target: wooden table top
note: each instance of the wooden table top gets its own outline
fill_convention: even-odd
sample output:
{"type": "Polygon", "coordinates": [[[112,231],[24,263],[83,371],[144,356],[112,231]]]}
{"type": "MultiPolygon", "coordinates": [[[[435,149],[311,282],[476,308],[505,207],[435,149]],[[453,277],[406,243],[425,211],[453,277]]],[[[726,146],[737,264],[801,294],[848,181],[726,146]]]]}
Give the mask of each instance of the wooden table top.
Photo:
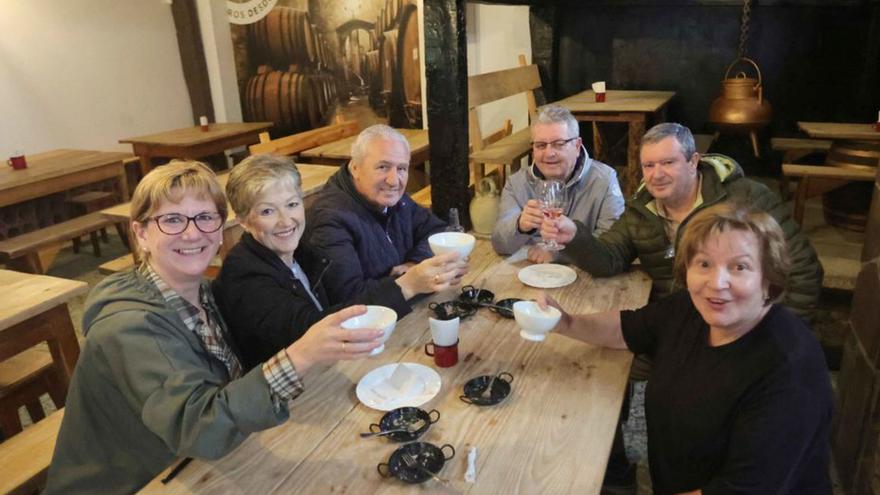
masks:
{"type": "Polygon", "coordinates": [[[236,122],[234,123],[215,123],[209,124],[209,130],[203,132],[200,126],[196,126],[166,131],[153,134],[119,140],[120,143],[142,144],[166,146],[178,146],[183,147],[194,146],[243,134],[249,134],[261,132],[272,127],[273,122],[252,122],[242,123],[236,122]]]}
{"type": "MultiPolygon", "coordinates": [[[[357,137],[356,135],[301,152],[301,156],[309,158],[341,160],[351,160],[351,146],[357,137]]],[[[395,129],[406,137],[409,142],[411,150],[411,155],[416,155],[426,152],[429,148],[428,130],[423,129],[395,129]]]]}
{"type": "MultiPolygon", "coordinates": [[[[342,362],[309,372],[304,378],[307,391],[291,403],[290,418],[284,425],[252,435],[228,457],[214,461],[195,460],[166,485],[159,483],[169,470],[156,477],[141,493],[174,494],[213,493],[423,493],[425,489],[458,493],[599,493],[631,361],[630,352],[595,347],[551,333],[543,343],[522,340],[515,322],[483,308],[462,323],[457,366],[437,369],[422,348],[430,339],[427,303],[452,299],[460,292],[454,288],[415,303],[413,312],[400,321],[381,354],[369,359],[342,362]],[[420,487],[381,477],[375,469],[401,445],[382,438],[359,438],[358,433],[366,431],[385,414],[358,403],[354,386],[370,370],[394,362],[411,362],[431,367],[441,376],[442,386],[437,396],[420,407],[440,411],[440,419],[419,439],[439,446],[449,442],[457,452],[438,474],[450,482],[446,489],[433,480],[420,487]],[[464,383],[474,377],[508,370],[514,377],[511,396],[497,406],[481,408],[458,400],[464,383]],[[463,482],[469,445],[478,447],[476,484],[463,482]]],[[[578,270],[578,280],[567,287],[547,290],[566,307],[580,313],[641,306],[647,302],[651,280],[639,270],[598,280],[578,270]]],[[[497,298],[533,298],[539,291],[521,284],[515,275],[527,262],[510,263],[494,254],[488,241],[478,241],[465,282],[492,290],[497,298]]]]}
{"type": "Polygon", "coordinates": [[[658,111],[664,106],[675,96],[675,92],[669,91],[646,91],[610,90],[606,92],[606,101],[599,103],[595,102],[595,93],[591,90],[586,90],[555,102],[555,103],[568,108],[573,114],[584,113],[617,113],[622,112],[653,113],[658,111]]]}
{"type": "Polygon", "coordinates": [[[26,156],[27,168],[22,170],[16,170],[4,165],[0,169],[0,192],[10,189],[75,174],[97,168],[115,164],[121,165],[122,160],[133,157],[130,152],[114,152],[68,149],[55,150],[26,156]]]}
{"type": "Polygon", "coordinates": [[[813,122],[798,122],[798,127],[812,138],[854,140],[880,140],[880,132],[875,130],[875,124],[813,122]]]}
{"type": "MultiPolygon", "coordinates": [[[[338,167],[334,166],[311,164],[298,164],[297,167],[300,171],[302,182],[301,187],[305,198],[319,191],[327,181],[332,174],[338,171],[338,167]]],[[[115,221],[129,222],[131,206],[129,201],[103,210],[100,213],[115,221]]],[[[224,229],[238,225],[236,217],[231,205],[228,205],[228,214],[226,223],[224,229]]],[[[228,171],[217,175],[218,183],[225,189],[228,179],[228,171]]]]}
{"type": "Polygon", "coordinates": [[[42,275],[37,275],[0,269],[0,285],[7,296],[0,298],[0,330],[8,328],[27,319],[40,314],[60,304],[65,303],[73,297],[86,293],[90,287],[85,282],[42,275]]]}

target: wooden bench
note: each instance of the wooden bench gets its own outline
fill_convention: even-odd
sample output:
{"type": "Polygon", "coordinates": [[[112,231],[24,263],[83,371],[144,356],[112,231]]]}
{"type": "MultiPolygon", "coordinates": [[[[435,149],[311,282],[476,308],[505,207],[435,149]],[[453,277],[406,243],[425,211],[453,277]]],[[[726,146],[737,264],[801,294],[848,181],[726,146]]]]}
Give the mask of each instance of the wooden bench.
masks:
{"type": "Polygon", "coordinates": [[[3,466],[3,474],[0,478],[0,493],[18,495],[38,493],[44,488],[46,481],[46,476],[53,454],[64,413],[63,407],[42,420],[27,428],[21,433],[0,443],[0,466],[3,466]]]}
{"type": "Polygon", "coordinates": [[[832,190],[844,185],[852,181],[874,181],[876,172],[871,170],[851,168],[789,164],[782,164],[783,177],[797,179],[798,183],[795,195],[794,211],[793,216],[798,223],[802,225],[805,203],[807,199],[832,190]]]}
{"type": "MultiPolygon", "coordinates": [[[[511,135],[512,129],[512,123],[510,119],[506,119],[502,128],[496,131],[484,139],[484,144],[486,145],[498,142],[506,137],[511,135]]],[[[410,195],[417,204],[429,209],[432,207],[431,186],[429,185],[410,195]]],[[[487,176],[492,174],[501,175],[502,171],[501,167],[497,165],[490,165],[483,171],[487,176]]],[[[470,175],[469,182],[469,189],[475,186],[474,175],[470,175]]],[[[470,147],[469,151],[473,150],[470,147]]]]}
{"type": "MultiPolygon", "coordinates": [[[[830,140],[824,140],[804,138],[771,138],[771,145],[772,149],[783,153],[782,164],[793,164],[811,154],[816,153],[828,152],[832,143],[830,140]]],[[[786,200],[791,198],[789,183],[784,173],[780,179],[780,190],[782,197],[786,200]]]]}
{"type": "Polygon", "coordinates": [[[99,230],[113,224],[98,212],[89,214],[0,241],[0,261],[4,261],[10,268],[31,273],[44,274],[57,251],[48,256],[39,252],[45,249],[99,230]]]}
{"type": "Polygon", "coordinates": [[[519,55],[519,67],[471,76],[468,79],[469,137],[473,150],[469,157],[470,162],[474,164],[473,183],[478,182],[487,173],[486,165],[495,164],[503,166],[505,174],[512,173],[514,164],[531,152],[531,134],[528,128],[521,130],[490,144],[484,144],[477,113],[477,108],[485,104],[523,93],[526,93],[530,122],[536,111],[534,90],[542,87],[537,65],[525,65],[525,56],[519,55]]]}
{"type": "Polygon", "coordinates": [[[30,348],[0,363],[0,432],[8,438],[22,431],[22,426],[18,411],[23,405],[34,423],[46,417],[40,401],[42,395],[48,393],[57,408],[64,407],[66,396],[65,384],[57,377],[51,354],[45,350],[30,348]]]}
{"type": "Polygon", "coordinates": [[[291,135],[272,140],[268,132],[259,133],[260,143],[249,146],[250,154],[269,154],[285,156],[295,155],[303,151],[355,135],[360,132],[360,124],[355,121],[345,121],[330,125],[291,135]]]}

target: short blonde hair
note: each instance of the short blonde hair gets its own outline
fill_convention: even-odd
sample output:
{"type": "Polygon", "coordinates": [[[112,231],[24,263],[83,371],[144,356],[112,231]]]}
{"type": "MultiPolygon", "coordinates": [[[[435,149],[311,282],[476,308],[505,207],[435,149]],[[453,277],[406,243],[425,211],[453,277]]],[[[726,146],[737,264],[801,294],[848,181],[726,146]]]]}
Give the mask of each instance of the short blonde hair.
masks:
{"type": "Polygon", "coordinates": [[[233,210],[239,218],[245,218],[267,188],[277,184],[289,186],[298,194],[302,196],[300,172],[292,158],[265,154],[250,156],[234,167],[230,173],[226,188],[226,193],[233,210]]]}
{"type": "Polygon", "coordinates": [[[212,200],[221,216],[225,220],[227,213],[227,205],[225,195],[213,171],[203,163],[195,161],[173,161],[168,164],[157,167],[147,174],[137,186],[132,196],[130,215],[132,221],[145,224],[164,202],[179,203],[185,194],[193,193],[199,198],[212,200]]]}
{"type": "Polygon", "coordinates": [[[674,268],[676,285],[686,287],[687,269],[699,250],[711,235],[733,230],[752,232],[758,240],[763,281],[769,284],[768,303],[777,301],[785,290],[786,281],[791,264],[783,231],[774,218],[766,212],[752,210],[749,206],[725,202],[707,208],[697,213],[686,225],[676,255],[674,268]]]}

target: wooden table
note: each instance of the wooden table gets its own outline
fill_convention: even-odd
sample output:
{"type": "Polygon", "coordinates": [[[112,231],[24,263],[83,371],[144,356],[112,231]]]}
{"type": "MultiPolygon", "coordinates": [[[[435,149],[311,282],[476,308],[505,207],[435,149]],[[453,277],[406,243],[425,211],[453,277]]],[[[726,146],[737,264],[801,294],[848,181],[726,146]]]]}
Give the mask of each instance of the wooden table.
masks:
{"type": "MultiPolygon", "coordinates": [[[[443,493],[562,493],[599,494],[631,361],[629,352],[599,348],[554,334],[541,344],[521,339],[515,323],[483,308],[461,324],[459,364],[450,368],[436,368],[421,347],[430,340],[427,302],[450,300],[459,293],[456,288],[416,303],[413,312],[400,321],[381,355],[366,360],[341,362],[305,375],[306,392],[291,403],[291,420],[278,427],[252,435],[231,454],[217,461],[195,460],[166,486],[157,481],[168,473],[162,473],[142,491],[164,495],[199,493],[424,493],[424,489],[443,493]],[[420,439],[439,446],[449,442],[457,452],[439,474],[451,482],[447,489],[432,480],[419,487],[380,477],[375,465],[386,460],[399,445],[382,438],[361,439],[357,436],[385,414],[368,408],[357,401],[354,387],[367,372],[384,364],[404,361],[434,367],[443,380],[440,393],[421,408],[438,410],[442,416],[420,439]],[[511,396],[497,406],[484,408],[463,403],[458,398],[466,381],[477,376],[506,370],[514,375],[511,396]],[[463,481],[469,444],[478,447],[476,484],[463,481]]],[[[570,310],[587,312],[643,306],[648,299],[650,280],[644,273],[637,271],[610,278],[594,279],[580,271],[578,280],[569,286],[547,291],[570,310]]],[[[527,262],[510,264],[493,253],[489,241],[478,241],[465,282],[491,289],[498,299],[510,297],[532,298],[539,292],[518,282],[516,274],[527,262]]]]}
{"type": "Polygon", "coordinates": [[[826,221],[830,224],[858,231],[864,231],[872,194],[871,177],[875,176],[880,165],[880,132],[876,131],[875,124],[811,122],[798,122],[798,127],[812,138],[833,140],[825,161],[825,166],[836,167],[839,175],[853,177],[841,178],[825,178],[817,176],[802,178],[799,184],[794,213],[797,220],[803,217],[805,199],[823,193],[823,204],[826,221]],[[851,180],[865,181],[861,184],[851,182],[851,180]]]}
{"type": "Polygon", "coordinates": [[[149,135],[122,139],[118,142],[132,144],[134,154],[139,156],[141,172],[144,175],[152,169],[151,157],[157,157],[191,159],[197,159],[219,153],[231,148],[252,144],[259,142],[258,134],[273,126],[272,122],[251,122],[247,123],[211,123],[208,130],[204,131],[198,126],[172,130],[149,135]]]}
{"type": "Polygon", "coordinates": [[[638,185],[641,175],[639,160],[639,147],[641,139],[645,132],[648,117],[653,117],[652,122],[665,122],[665,113],[668,103],[676,94],[671,91],[639,91],[617,90],[606,91],[606,102],[596,103],[593,90],[586,90],[554,103],[567,107],[579,121],[588,121],[593,123],[593,133],[594,141],[592,155],[599,158],[603,147],[603,141],[597,125],[598,122],[627,122],[628,128],[627,166],[624,188],[627,196],[634,192],[638,185]]]}
{"type": "Polygon", "coordinates": [[[7,166],[0,167],[0,207],[6,206],[68,190],[84,185],[115,178],[121,199],[128,201],[129,195],[123,160],[131,157],[131,153],[65,149],[59,149],[27,156],[27,169],[15,170],[7,166]]]}
{"type": "Polygon", "coordinates": [[[0,285],[7,296],[0,298],[0,362],[7,359],[42,342],[47,342],[61,382],[66,390],[79,354],[79,346],[67,306],[69,299],[88,292],[88,284],[84,282],[18,272],[0,269],[0,285]]]}
{"type": "MultiPolygon", "coordinates": [[[[338,171],[338,167],[329,165],[307,164],[296,165],[300,172],[302,181],[301,185],[304,203],[308,206],[313,199],[313,195],[319,191],[331,176],[338,171]]],[[[227,204],[228,213],[226,222],[224,226],[224,242],[220,251],[221,258],[225,256],[226,252],[234,246],[241,234],[241,228],[231,205],[227,204]]],[[[127,225],[131,222],[130,213],[131,207],[130,203],[125,203],[100,211],[103,215],[116,222],[122,222],[127,225]]],[[[217,174],[220,185],[225,189],[228,179],[228,172],[217,174]]],[[[130,247],[133,255],[137,256],[137,243],[135,239],[130,239],[130,247]]]]}
{"type": "MultiPolygon", "coordinates": [[[[304,161],[326,163],[337,165],[342,165],[351,160],[351,145],[358,136],[352,136],[304,151],[299,155],[304,161]]],[[[408,139],[411,150],[411,165],[417,165],[423,163],[429,159],[429,148],[428,131],[424,129],[396,129],[408,139]]]]}

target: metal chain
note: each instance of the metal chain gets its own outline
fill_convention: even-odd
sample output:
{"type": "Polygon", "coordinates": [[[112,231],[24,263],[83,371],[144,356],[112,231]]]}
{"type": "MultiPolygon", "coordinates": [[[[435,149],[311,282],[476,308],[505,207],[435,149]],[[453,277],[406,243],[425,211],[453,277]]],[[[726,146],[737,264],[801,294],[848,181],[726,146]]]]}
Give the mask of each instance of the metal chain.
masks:
{"type": "Polygon", "coordinates": [[[738,57],[741,58],[745,57],[746,53],[746,44],[748,39],[751,7],[751,0],[743,0],[743,6],[741,19],[740,34],[738,53],[738,57]]]}

